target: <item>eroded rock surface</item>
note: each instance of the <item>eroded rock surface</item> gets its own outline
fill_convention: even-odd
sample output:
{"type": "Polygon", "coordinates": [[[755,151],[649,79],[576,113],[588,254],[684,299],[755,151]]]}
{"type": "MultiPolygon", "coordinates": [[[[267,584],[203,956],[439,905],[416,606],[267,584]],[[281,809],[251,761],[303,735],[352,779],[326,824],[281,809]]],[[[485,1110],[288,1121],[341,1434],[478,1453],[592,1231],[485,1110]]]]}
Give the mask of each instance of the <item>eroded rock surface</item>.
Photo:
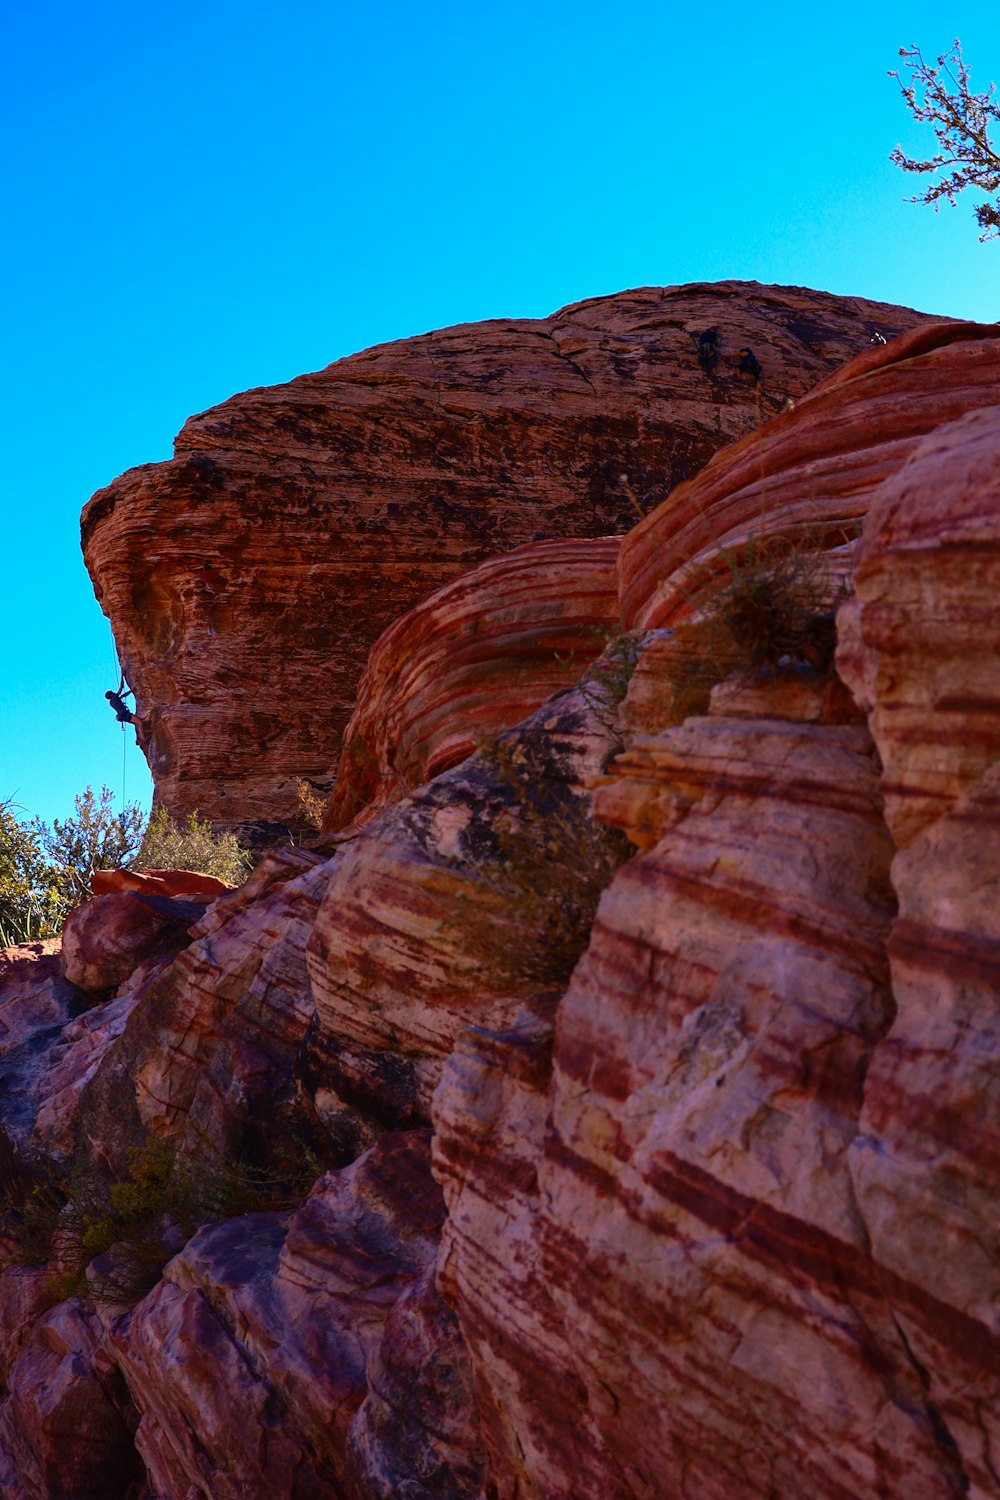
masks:
{"type": "Polygon", "coordinates": [[[288,384],[244,393],[186,423],[169,462],[134,469],[94,496],[82,517],[85,558],[137,698],[139,733],[161,802],[177,817],[194,809],[222,824],[299,822],[298,781],[327,789],[369,647],[393,620],[472,564],[543,534],[561,538],[620,533],[723,447],[870,343],[927,321],[909,310],[806,290],[726,282],[630,291],[581,303],[541,320],[505,320],[458,327],[365,351],[288,384]],[[759,383],[739,370],[739,350],[750,345],[763,367],[759,383]],[[718,333],[714,367],[699,359],[699,337],[711,327],[718,333]]]}
{"type": "Polygon", "coordinates": [[[65,977],[58,939],[0,949],[0,1136],[23,1148],[31,1137],[44,1088],[43,1081],[61,1042],[65,1028],[87,1003],[80,989],[65,977]]]}
{"type": "Polygon", "coordinates": [[[808,396],[761,431],[729,446],[624,538],[619,565],[623,625],[643,629],[676,624],[733,577],[733,568],[748,558],[760,557],[780,543],[831,552],[830,566],[849,580],[853,548],[875,489],[903,466],[925,435],[960,413],[995,404],[1000,370],[1000,333],[995,325],[947,323],[915,329],[894,342],[863,354],[819,384],[808,396]]]}
{"type": "MultiPolygon", "coordinates": [[[[69,1297],[19,1251],[17,1212],[0,1222],[0,1496],[39,1500],[590,1500],[993,1500],[1000,1491],[999,1266],[1000,720],[1000,409],[987,403],[997,370],[996,329],[939,326],[866,354],[757,436],[734,447],[626,539],[620,578],[631,632],[542,704],[562,630],[584,642],[591,609],[607,627],[609,541],[539,542],[477,568],[412,611],[375,651],[355,722],[373,774],[357,759],[341,787],[352,825],[267,857],[242,889],[218,897],[175,952],[144,957],[110,998],[69,988],[54,947],[0,955],[0,1015],[26,1099],[0,1147],[5,1182],[22,1194],[36,1151],[123,1180],[131,1144],[162,1137],[193,1159],[203,1147],[264,1162],[276,1143],[301,1153],[313,1189],[281,1209],[205,1221],[146,1224],[175,1255],[150,1293],[130,1308],[101,1281],[122,1245],[91,1266],[86,1298],[69,1297]],[[780,501],[773,527],[854,591],[838,613],[837,667],[795,628],[761,657],[721,628],[712,588],[738,574],[767,596],[766,550],[748,535],[761,472],[780,501]],[[820,476],[830,527],[864,526],[849,543],[805,521],[820,476]],[[713,535],[686,532],[697,499],[713,535]]],[[[698,380],[736,380],[721,354],[714,367],[684,325],[698,380]]],[[[830,592],[821,624],[835,645],[830,592]]]]}
{"type": "Polygon", "coordinates": [[[601,654],[619,618],[615,568],[621,539],[611,538],[535,542],[477,566],[408,612],[381,636],[372,651],[358,687],[358,702],[345,733],[345,747],[323,829],[333,832],[356,817],[368,821],[380,808],[469,756],[479,741],[520,722],[549,698],[575,684],[592,661],[601,654]]]}
{"type": "MultiPolygon", "coordinates": [[[[274,1500],[337,1500],[346,1493],[441,1496],[443,1500],[469,1500],[478,1493],[482,1462],[467,1424],[448,1441],[449,1427],[471,1412],[465,1358],[444,1308],[435,1310],[425,1274],[435,1259],[443,1207],[430,1173],[427,1133],[388,1135],[349,1168],[323,1177],[290,1222],[258,1213],[204,1230],[171,1262],[160,1285],[136,1309],[110,1323],[110,1341],[141,1413],[136,1444],[158,1493],[206,1495],[218,1500],[268,1495],[274,1500]],[[405,1400],[405,1423],[356,1422],[380,1344],[402,1296],[416,1294],[396,1319],[392,1345],[407,1347],[408,1364],[427,1387],[421,1401],[405,1400]],[[380,1475],[384,1489],[349,1488],[359,1467],[380,1475]],[[451,1413],[435,1409],[435,1393],[457,1402],[451,1413]],[[422,1315],[432,1321],[431,1337],[421,1339],[419,1328],[419,1322],[422,1315]]],[[[391,1377],[377,1377],[380,1402],[389,1396],[391,1377]]],[[[392,1375],[409,1393],[409,1383],[398,1365],[392,1375]]]]}
{"type": "Polygon", "coordinates": [[[875,1051],[865,1090],[865,1109],[851,1155],[858,1202],[877,1262],[885,1268],[885,1294],[925,1382],[925,1402],[935,1411],[969,1494],[988,1495],[1000,1490],[995,1457],[1000,1439],[1000,1306],[996,1230],[1000,1189],[1000,1026],[996,1003],[1000,985],[1000,689],[1000,407],[945,425],[921,446],[905,469],[879,492],[867,524],[842,663],[864,702],[883,763],[886,819],[899,847],[891,871],[900,906],[888,946],[896,1011],[893,1027],[875,1051]]]}
{"type": "Polygon", "coordinates": [[[562,988],[573,961],[574,921],[610,875],[614,850],[590,822],[585,787],[618,745],[613,704],[604,685],[591,678],[588,685],[564,693],[475,756],[382,812],[338,856],[309,941],[309,969],[318,1022],[314,1070],[342,1100],[394,1126],[428,1120],[432,1091],[459,1032],[470,1023],[505,1029],[525,995],[562,988]],[[562,952],[569,951],[569,965],[559,967],[562,952]]]}

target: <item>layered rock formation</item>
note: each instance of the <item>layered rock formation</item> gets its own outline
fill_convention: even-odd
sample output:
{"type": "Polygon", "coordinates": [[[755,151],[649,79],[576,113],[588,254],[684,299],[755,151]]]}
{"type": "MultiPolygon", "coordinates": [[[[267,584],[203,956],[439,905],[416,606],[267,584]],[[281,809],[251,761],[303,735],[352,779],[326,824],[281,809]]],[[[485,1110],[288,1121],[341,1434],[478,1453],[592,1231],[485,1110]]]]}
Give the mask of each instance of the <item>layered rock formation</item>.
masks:
{"type": "MultiPolygon", "coordinates": [[[[688,616],[701,599],[729,581],[734,565],[753,548],[763,555],[780,539],[810,549],[848,550],[860,532],[874,489],[904,464],[922,437],[957,414],[995,402],[1000,369],[1000,349],[994,325],[956,323],[915,329],[890,345],[876,347],[821,382],[796,408],[728,449],[624,538],[619,565],[623,623],[631,629],[670,625],[688,616]]],[[[840,566],[849,575],[850,563],[846,556],[840,566]]]]}
{"type": "Polygon", "coordinates": [[[384,805],[471,755],[478,741],[520,721],[554,694],[575,684],[586,667],[600,654],[618,622],[618,595],[615,570],[619,548],[618,538],[535,542],[480,565],[435,593],[395,622],[376,642],[358,686],[356,706],[348,727],[323,831],[336,831],[357,816],[367,821],[384,805]]]}
{"type": "Polygon", "coordinates": [[[869,344],[927,321],[909,310],[803,290],[725,282],[633,291],[581,303],[541,320],[509,320],[459,327],[366,351],[282,386],[244,393],[185,424],[170,462],[134,469],[94,496],[83,516],[83,552],[102,606],[111,619],[141,720],[138,730],[161,802],[177,817],[196,809],[221,824],[299,823],[298,782],[327,789],[370,645],[393,620],[472,564],[543,534],[586,538],[625,530],[716,452],[869,344]],[[759,382],[738,367],[742,348],[752,346],[763,369],[759,382]],[[698,341],[711,328],[716,338],[708,351],[698,341]]]}
{"type": "MultiPolygon", "coordinates": [[[[984,1500],[998,1494],[1000,1123],[996,997],[1000,983],[1000,406],[995,405],[998,329],[944,324],[863,355],[796,407],[713,461],[623,541],[539,542],[475,568],[400,619],[370,657],[341,786],[340,827],[312,848],[271,852],[248,881],[146,951],[138,922],[133,970],[114,991],[99,987],[101,911],[188,899],[140,888],[99,896],[74,919],[93,947],[94,970],[52,945],[0,957],[0,1081],[7,1208],[0,1223],[0,1498],[126,1500],[571,1500],[984,1500]],[[71,1293],[41,1265],[33,1194],[71,1166],[98,1181],[113,1208],[134,1205],[151,1142],[196,1203],[128,1225],[161,1251],[149,1282],[123,1290],[129,1239],[106,1247],[71,1293]],[[235,1214],[197,1184],[221,1162],[226,1173],[298,1183],[294,1199],[235,1214]],[[580,664],[608,632],[613,554],[626,624],[568,687],[567,640],[580,664]],[[781,502],[760,519],[760,482],[781,502]]],[[[47,1242],[51,1269],[64,1269],[85,1209],[72,1185],[47,1242]]],[[[112,968],[123,952],[120,923],[106,932],[112,968]]]]}

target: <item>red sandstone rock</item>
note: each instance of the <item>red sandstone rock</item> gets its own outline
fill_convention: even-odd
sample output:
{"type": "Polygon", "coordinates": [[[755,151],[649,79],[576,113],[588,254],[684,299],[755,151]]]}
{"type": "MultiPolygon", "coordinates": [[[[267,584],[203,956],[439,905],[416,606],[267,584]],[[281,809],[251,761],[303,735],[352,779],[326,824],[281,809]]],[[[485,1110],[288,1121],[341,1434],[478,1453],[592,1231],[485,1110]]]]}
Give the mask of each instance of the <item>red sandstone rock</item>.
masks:
{"type": "Polygon", "coordinates": [[[166,896],[220,894],[233,888],[229,883],[207,873],[182,870],[136,870],[122,869],[94,871],[91,880],[92,893],[96,896],[127,891],[137,891],[166,896]]]}
{"type": "MultiPolygon", "coordinates": [[[[368,1389],[368,1375],[394,1307],[408,1290],[420,1288],[420,1306],[430,1312],[426,1276],[436,1252],[442,1205],[429,1171],[429,1145],[425,1132],[385,1137],[348,1169],[324,1176],[287,1226],[275,1215],[252,1215],[204,1229],[168,1267],[163,1281],[136,1309],[111,1323],[110,1341],[142,1415],[136,1440],[154,1486],[170,1496],[204,1492],[219,1500],[256,1496],[277,1500],[340,1500],[362,1458],[370,1471],[387,1477],[391,1489],[361,1489],[360,1494],[420,1495],[422,1482],[437,1474],[434,1493],[455,1500],[478,1495],[478,1467],[465,1442],[462,1470],[441,1470],[450,1428],[463,1410],[440,1414],[431,1404],[435,1357],[441,1361],[440,1390],[458,1395],[468,1414],[469,1399],[461,1352],[444,1310],[430,1316],[428,1347],[412,1356],[414,1397],[421,1377],[426,1384],[421,1398],[404,1400],[407,1424],[384,1432],[370,1418],[347,1456],[353,1422],[368,1389]]],[[[409,1387],[401,1365],[394,1376],[409,1387]]]]}
{"type": "Polygon", "coordinates": [[[158,797],[175,817],[195,809],[219,823],[300,822],[297,786],[302,777],[327,787],[369,647],[393,620],[468,567],[537,534],[590,537],[623,530],[722,447],[866,346],[876,331],[888,337],[927,321],[909,310],[806,290],[726,282],[630,291],[581,303],[541,320],[508,320],[458,327],[366,351],[285,385],[245,393],[186,423],[170,462],[134,469],[94,496],[82,517],[85,558],[137,697],[138,733],[152,769],[158,797]],[[714,373],[699,365],[697,337],[714,325],[721,355],[714,373]],[[737,370],[737,351],[753,346],[764,369],[759,385],[737,370]]]}
{"type": "Polygon", "coordinates": [[[589,820],[584,786],[619,744],[605,688],[593,678],[581,688],[562,694],[485,750],[384,811],[331,861],[330,876],[308,946],[309,970],[318,1023],[315,1066],[343,1100],[383,1123],[396,1126],[425,1121],[440,1068],[463,1027],[472,1023],[504,1030],[526,995],[564,985],[567,972],[546,973],[547,955],[557,953],[565,922],[588,885],[609,877],[609,851],[589,820]]]}
{"type": "Polygon", "coordinates": [[[875,496],[859,559],[856,600],[848,614],[842,666],[865,704],[882,761],[887,822],[899,847],[891,869],[900,909],[888,944],[896,1019],[874,1055],[865,1088],[865,1107],[851,1157],[858,1207],[883,1274],[884,1294],[926,1385],[926,1395],[972,1494],[993,1493],[1000,1404],[1000,1284],[994,1238],[1000,1209],[1000,1090],[995,1067],[1000,1045],[996,1002],[1000,977],[1000,635],[1000,407],[945,425],[919,446],[910,463],[875,496]]]}
{"type": "MultiPolygon", "coordinates": [[[[1000,711],[997,706],[1000,492],[998,409],[975,411],[916,440],[929,412],[975,407],[996,364],[996,334],[959,328],[868,356],[761,436],[795,525],[808,450],[831,462],[833,429],[844,422],[843,491],[870,507],[837,659],[871,726],[834,678],[789,665],[755,677],[717,661],[695,713],[675,680],[683,633],[651,628],[620,712],[599,675],[541,707],[488,751],[437,775],[489,711],[465,629],[479,619],[501,681],[517,657],[493,602],[507,563],[489,563],[401,624],[397,705],[388,654],[373,663],[360,714],[384,774],[395,762],[423,786],[379,811],[331,856],[286,849],[208,909],[183,953],[145,959],[116,996],[85,1014],[26,1002],[54,949],[0,955],[0,1012],[31,1101],[13,1137],[65,1153],[78,1141],[113,1165],[146,1131],[235,1149],[318,1118],[345,1154],[376,1144],[344,1171],[326,1174],[292,1219],[262,1214],[202,1229],[134,1312],[65,1303],[45,1315],[37,1272],[0,1275],[0,1498],[108,1497],[108,1475],[138,1476],[129,1434],[136,1421],[148,1500],[389,1500],[619,1500],[984,1500],[995,1493],[1000,1335],[996,1237],[1000,1167],[996,1000],[1000,982],[1000,711]],[[614,874],[568,988],[523,965],[547,950],[532,886],[554,885],[569,904],[581,874],[586,782],[599,818],[625,829],[641,851],[614,874]],[[433,1153],[448,1218],[427,1179],[426,1136],[380,1133],[425,1118],[435,1081],[433,1153]]],[[[504,715],[536,691],[547,666],[501,688],[504,715]]],[[[528,621],[532,640],[556,614],[543,576],[528,621]]],[[[657,532],[641,526],[629,544],[650,563],[657,532]]],[[[720,506],[745,506],[748,491],[719,482],[720,506]]],[[[698,560],[697,589],[720,563],[718,547],[698,560]]],[[[658,518],[669,569],[673,509],[658,518]]]]}
{"type": "Polygon", "coordinates": [[[86,1002],[79,989],[65,978],[57,939],[0,949],[0,1141],[5,1137],[22,1151],[29,1141],[44,1090],[44,1079],[59,1045],[63,1030],[86,1002]]]}
{"type": "Polygon", "coordinates": [[[102,1346],[101,1329],[92,1311],[74,1299],[57,1305],[38,1322],[14,1361],[7,1380],[8,1394],[0,1406],[0,1496],[5,1500],[118,1500],[141,1482],[142,1468],[135,1453],[129,1424],[130,1412],[127,1394],[102,1346]]]}
{"type": "Polygon", "coordinates": [[[631,1494],[756,1500],[761,1495],[826,1497],[958,1495],[958,1467],[886,1305],[854,1200],[848,1153],[858,1129],[865,1067],[892,1014],[883,944],[892,909],[887,873],[892,850],[879,815],[877,767],[859,727],[708,717],[663,734],[647,771],[668,792],[680,780],[684,810],[668,819],[658,844],[620,870],[603,898],[590,945],[556,1014],[554,1064],[548,1071],[544,1030],[468,1035],[455,1050],[435,1100],[436,1164],[449,1207],[440,1266],[488,1398],[483,1403],[498,1495],[540,1494],[549,1500],[631,1494]]]}
{"type": "MultiPolygon", "coordinates": [[[[841,619],[840,667],[868,712],[885,766],[886,817],[898,845],[903,846],[975,784],[1000,751],[1000,626],[996,603],[1000,586],[1000,406],[995,405],[938,428],[917,447],[910,461],[878,490],[858,553],[854,600],[841,619]]],[[[992,339],[1000,352],[1000,331],[992,339]]]]}
{"type": "MultiPolygon", "coordinates": [[[[292,1067],[314,1011],[305,971],[305,945],[325,882],[322,856],[288,847],[267,856],[243,887],[214,901],[192,932],[192,941],[176,960],[149,977],[133,995],[121,1034],[106,1037],[95,1066],[89,1065],[74,1105],[75,1128],[83,1130],[98,1155],[121,1165],[126,1144],[143,1140],[147,1132],[180,1140],[189,1129],[224,1150],[240,1152],[253,1142],[265,1148],[270,1132],[288,1133],[297,1103],[292,1067]]],[[[86,1061],[86,1041],[80,1038],[78,1061],[86,1061]]]]}
{"type": "Polygon", "coordinates": [[[93,896],[72,910],[66,920],[62,934],[62,958],[67,978],[84,991],[106,991],[124,982],[144,959],[177,952],[188,944],[191,927],[203,913],[206,905],[187,898],[149,895],[127,890],[114,894],[93,896]]]}
{"type": "Polygon", "coordinates": [[[323,829],[336,830],[360,815],[367,821],[380,808],[472,754],[478,741],[521,721],[553,695],[573,685],[602,650],[619,617],[615,567],[620,541],[615,537],[588,540],[535,542],[473,568],[401,617],[377,640],[359,684],[357,705],[344,735],[345,746],[323,829]]]}
{"type": "Polygon", "coordinates": [[[824,381],[790,411],[721,452],[698,476],[681,486],[624,539],[619,566],[623,625],[642,629],[675,624],[732,577],[733,564],[777,538],[831,551],[831,566],[850,577],[852,544],[878,484],[900,469],[926,434],[958,414],[995,403],[1000,370],[1000,333],[995,325],[950,323],[915,329],[888,345],[863,354],[824,381]]]}

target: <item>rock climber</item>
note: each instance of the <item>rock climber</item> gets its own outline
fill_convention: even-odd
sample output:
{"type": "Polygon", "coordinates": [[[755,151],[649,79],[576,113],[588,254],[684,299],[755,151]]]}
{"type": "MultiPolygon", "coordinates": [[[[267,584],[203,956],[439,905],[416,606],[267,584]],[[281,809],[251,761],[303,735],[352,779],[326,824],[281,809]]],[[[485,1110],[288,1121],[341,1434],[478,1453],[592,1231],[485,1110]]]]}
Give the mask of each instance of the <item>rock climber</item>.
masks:
{"type": "Polygon", "coordinates": [[[130,696],[134,697],[133,691],[125,686],[125,678],[123,672],[117,691],[107,691],[105,695],[116,715],[117,721],[123,725],[136,722],[135,716],[123,699],[130,696]]]}

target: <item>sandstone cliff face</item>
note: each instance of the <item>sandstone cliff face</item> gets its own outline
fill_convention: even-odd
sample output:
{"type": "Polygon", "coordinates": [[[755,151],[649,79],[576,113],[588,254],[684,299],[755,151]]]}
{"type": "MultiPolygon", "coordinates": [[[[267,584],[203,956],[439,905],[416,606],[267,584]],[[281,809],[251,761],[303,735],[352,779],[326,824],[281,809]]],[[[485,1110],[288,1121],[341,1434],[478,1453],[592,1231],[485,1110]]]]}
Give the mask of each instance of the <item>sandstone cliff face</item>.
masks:
{"type": "MultiPolygon", "coordinates": [[[[1000,875],[1000,434],[995,329],[941,326],[861,357],[755,439],[797,545],[848,588],[836,619],[836,670],[797,629],[776,635],[789,649],[757,663],[718,605],[736,573],[755,596],[774,588],[767,548],[747,539],[758,498],[745,439],[624,538],[618,571],[629,635],[613,637],[570,687],[556,636],[588,657],[587,612],[607,632],[610,541],[538,543],[472,570],[403,617],[371,655],[354,727],[371,754],[345,763],[343,826],[310,850],[286,848],[147,954],[137,925],[134,969],[114,991],[69,985],[57,947],[0,958],[0,1078],[25,1079],[23,1109],[0,1093],[8,1209],[0,1224],[0,1496],[5,1500],[237,1500],[636,1500],[984,1500],[997,1494],[998,1303],[1000,875]],[[40,1157],[124,1181],[138,1143],[173,1142],[183,1162],[211,1149],[275,1168],[288,1145],[316,1179],[291,1202],[240,1215],[204,1209],[200,1228],[158,1221],[165,1263],[128,1301],[107,1289],[122,1243],[106,1251],[71,1297],[28,1253],[17,1207],[40,1157]],[[687,551],[680,537],[697,507],[721,540],[687,551]],[[810,473],[823,473],[824,526],[803,524],[810,473]],[[829,529],[856,517],[863,535],[847,544],[829,529]]],[[[78,916],[100,970],[100,913],[119,891],[78,916]]],[[[106,937],[112,964],[123,951],[119,924],[106,937]]]]}
{"type": "Polygon", "coordinates": [[[83,553],[137,697],[140,733],[160,801],[176,816],[194,809],[222,824],[299,821],[298,781],[328,787],[369,647],[390,622],[472,564],[543,534],[586,538],[625,530],[716,451],[868,345],[875,332],[888,337],[927,321],[909,310],[798,289],[728,282],[628,292],[575,305],[542,320],[511,320],[459,327],[366,351],[282,386],[247,392],[186,423],[171,461],[132,470],[95,496],[83,514],[83,553]],[[752,345],[763,369],[759,383],[739,369],[739,350],[752,345]],[[718,342],[699,359],[698,339],[715,328],[718,342]]]}
{"type": "Polygon", "coordinates": [[[354,818],[367,821],[383,806],[469,756],[479,740],[519,722],[558,691],[572,686],[603,649],[618,620],[618,593],[615,569],[620,543],[618,537],[588,540],[535,542],[480,565],[436,592],[393,624],[376,642],[358,686],[357,703],[345,733],[345,746],[323,828],[334,832],[354,818]]]}

